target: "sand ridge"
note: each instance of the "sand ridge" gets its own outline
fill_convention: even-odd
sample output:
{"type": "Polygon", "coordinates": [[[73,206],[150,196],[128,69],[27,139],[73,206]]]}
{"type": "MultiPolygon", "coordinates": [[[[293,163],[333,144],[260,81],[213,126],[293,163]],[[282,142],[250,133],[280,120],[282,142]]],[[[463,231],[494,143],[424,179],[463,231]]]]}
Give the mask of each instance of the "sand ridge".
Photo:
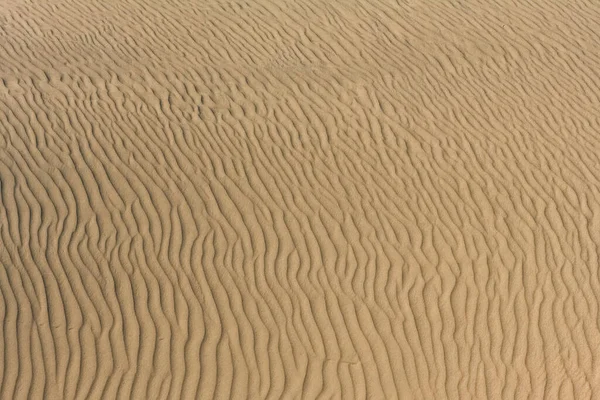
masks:
{"type": "Polygon", "coordinates": [[[0,7],[0,399],[296,399],[591,399],[599,397],[598,250],[600,239],[599,45],[600,6],[590,1],[324,1],[320,0],[170,1],[9,0],[0,7]]]}

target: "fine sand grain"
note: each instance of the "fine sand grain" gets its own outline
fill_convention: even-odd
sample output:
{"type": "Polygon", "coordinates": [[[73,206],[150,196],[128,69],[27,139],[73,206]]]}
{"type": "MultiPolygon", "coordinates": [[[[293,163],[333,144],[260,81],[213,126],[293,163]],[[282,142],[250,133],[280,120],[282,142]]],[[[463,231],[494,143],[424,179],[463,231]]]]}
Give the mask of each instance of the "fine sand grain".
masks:
{"type": "Polygon", "coordinates": [[[0,13],[0,399],[600,399],[600,2],[590,0],[531,0],[527,1],[425,0],[1,0],[0,13]]]}

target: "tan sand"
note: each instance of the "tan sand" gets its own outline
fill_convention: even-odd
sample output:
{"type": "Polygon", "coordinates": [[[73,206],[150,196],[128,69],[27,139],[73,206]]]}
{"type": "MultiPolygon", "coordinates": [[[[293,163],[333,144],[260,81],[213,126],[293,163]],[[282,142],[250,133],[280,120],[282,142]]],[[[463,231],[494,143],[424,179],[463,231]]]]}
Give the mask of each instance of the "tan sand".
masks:
{"type": "Polygon", "coordinates": [[[382,0],[201,0],[3,0],[0,4],[0,399],[600,399],[599,249],[600,245],[600,3],[589,0],[467,1],[382,0]]]}

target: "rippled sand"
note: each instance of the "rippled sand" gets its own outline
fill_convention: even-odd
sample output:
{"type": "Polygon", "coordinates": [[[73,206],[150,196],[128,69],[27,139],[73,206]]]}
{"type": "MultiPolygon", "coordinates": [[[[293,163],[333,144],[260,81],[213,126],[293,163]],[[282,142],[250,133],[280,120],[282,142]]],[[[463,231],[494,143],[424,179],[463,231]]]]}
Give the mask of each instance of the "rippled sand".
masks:
{"type": "Polygon", "coordinates": [[[600,241],[600,3],[591,1],[257,0],[123,0],[3,0],[0,9],[0,399],[600,399],[599,251],[600,241]]]}

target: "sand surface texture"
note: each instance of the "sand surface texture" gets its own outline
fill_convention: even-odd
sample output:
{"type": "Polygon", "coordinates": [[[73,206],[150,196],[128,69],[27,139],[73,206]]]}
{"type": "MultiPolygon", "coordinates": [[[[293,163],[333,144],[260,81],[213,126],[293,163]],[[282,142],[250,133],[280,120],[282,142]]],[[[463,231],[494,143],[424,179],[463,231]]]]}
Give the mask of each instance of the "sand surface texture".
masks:
{"type": "Polygon", "coordinates": [[[599,250],[600,240],[600,2],[564,0],[498,1],[226,0],[2,0],[0,8],[0,399],[600,399],[599,250]]]}

